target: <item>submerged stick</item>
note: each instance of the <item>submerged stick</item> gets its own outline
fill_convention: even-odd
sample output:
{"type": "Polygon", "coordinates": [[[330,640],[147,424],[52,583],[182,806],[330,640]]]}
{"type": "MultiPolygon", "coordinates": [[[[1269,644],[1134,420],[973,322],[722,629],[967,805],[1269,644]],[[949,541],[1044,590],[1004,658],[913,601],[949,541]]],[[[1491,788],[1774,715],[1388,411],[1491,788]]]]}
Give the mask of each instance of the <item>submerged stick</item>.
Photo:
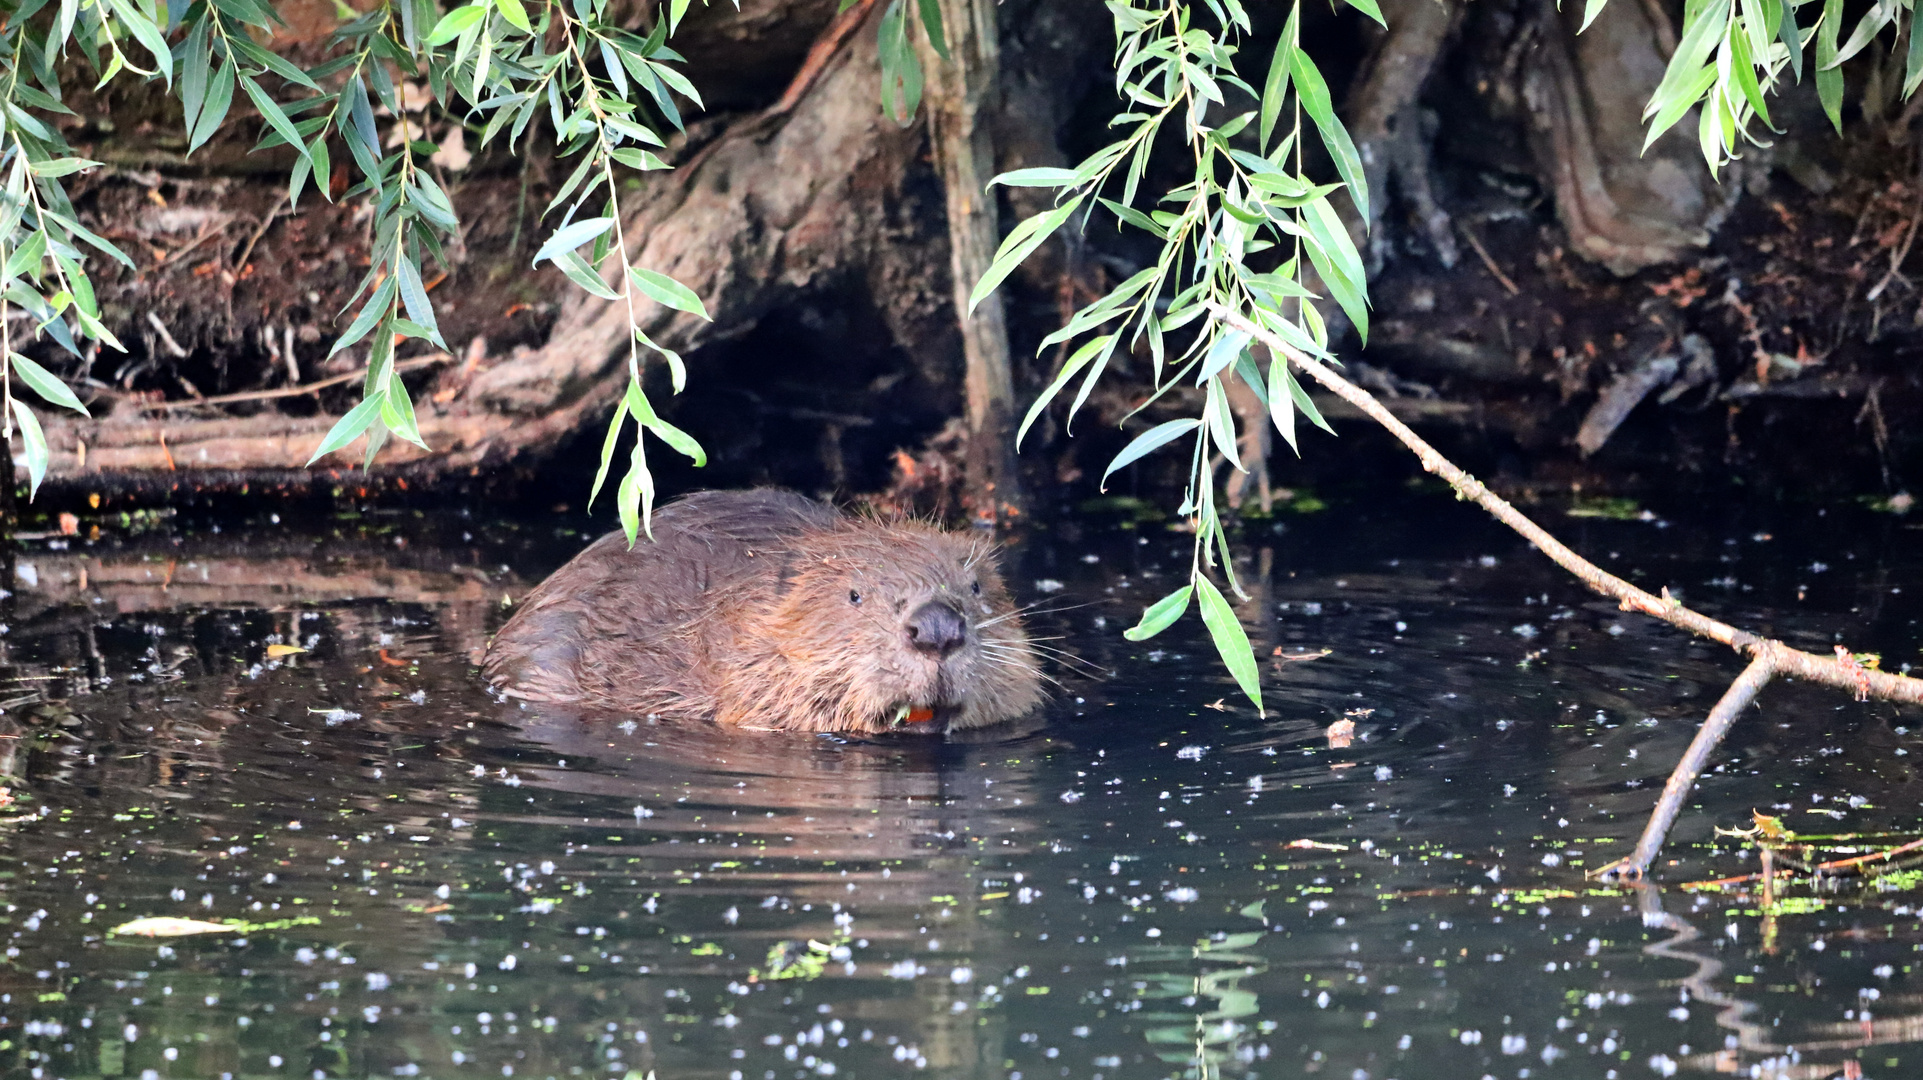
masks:
{"type": "MultiPolygon", "coordinates": [[[[1213,315],[1227,326],[1247,334],[1384,427],[1416,455],[1425,470],[1445,480],[1462,498],[1475,502],[1593,590],[1617,600],[1622,610],[1641,612],[1703,637],[1726,644],[1753,661],[1716,707],[1719,712],[1750,679],[1756,684],[1729,711],[1729,720],[1754,698],[1770,677],[1786,676],[1844,689],[1863,701],[1870,697],[1923,705],[1923,680],[1863,667],[1850,651],[1838,645],[1834,657],[1819,656],[1740,629],[1687,608],[1663,589],[1659,597],[1599,568],[1568,547],[1424,441],[1371,394],[1237,312],[1218,304],[1208,305],[1213,315]]],[[[1634,854],[1602,872],[1633,879],[1644,877],[1670,823],[1653,815],[1634,854]]],[[[1669,802],[1669,789],[1680,785],[1684,795],[1724,731],[1711,735],[1694,770],[1684,776],[1684,768],[1698,753],[1695,743],[1666,786],[1664,800],[1669,802]]],[[[1697,742],[1702,742],[1717,714],[1714,710],[1697,742]]],[[[1677,795],[1669,814],[1672,821],[1683,796],[1677,795]]]]}
{"type": "Polygon", "coordinates": [[[1712,709],[1682,758],[1674,768],[1634,850],[1626,859],[1604,868],[1602,873],[1634,868],[1639,874],[1652,864],[1668,832],[1710,756],[1726,735],[1743,709],[1750,705],[1776,672],[1767,657],[1757,656],[1730,686],[1712,709]]]}

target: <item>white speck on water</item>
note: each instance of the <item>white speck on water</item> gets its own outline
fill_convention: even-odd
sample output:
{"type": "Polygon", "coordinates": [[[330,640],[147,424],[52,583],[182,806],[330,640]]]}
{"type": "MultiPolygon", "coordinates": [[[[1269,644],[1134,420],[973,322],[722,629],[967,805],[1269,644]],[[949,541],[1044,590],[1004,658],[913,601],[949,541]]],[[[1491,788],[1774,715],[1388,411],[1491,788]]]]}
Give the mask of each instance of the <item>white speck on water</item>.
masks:
{"type": "Polygon", "coordinates": [[[1034,582],[1034,587],[1037,591],[1045,593],[1053,593],[1065,589],[1064,583],[1056,579],[1040,579],[1034,582]]]}

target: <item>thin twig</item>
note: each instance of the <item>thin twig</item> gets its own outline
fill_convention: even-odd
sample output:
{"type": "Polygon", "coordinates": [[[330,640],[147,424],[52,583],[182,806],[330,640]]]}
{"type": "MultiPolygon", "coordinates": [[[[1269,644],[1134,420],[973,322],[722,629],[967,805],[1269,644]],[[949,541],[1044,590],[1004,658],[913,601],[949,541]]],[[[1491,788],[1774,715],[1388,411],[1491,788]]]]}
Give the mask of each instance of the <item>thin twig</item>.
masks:
{"type": "Polygon", "coordinates": [[[1633,869],[1638,873],[1651,865],[1667,833],[1716,747],[1723,739],[1743,709],[1750,705],[1775,673],[1769,656],[1758,655],[1729,687],[1714,707],[1666,782],[1662,795],[1631,855],[1596,872],[1595,877],[1633,869]]]}
{"type": "MultiPolygon", "coordinates": [[[[302,385],[267,390],[236,393],[187,401],[180,400],[141,402],[136,407],[146,410],[158,410],[223,405],[291,397],[315,393],[323,389],[364,377],[367,369],[363,368],[302,385]]],[[[450,361],[452,357],[446,353],[439,352],[399,362],[394,365],[396,371],[405,371],[450,361]]]]}
{"type": "Polygon", "coordinates": [[[1458,219],[1456,223],[1459,230],[1491,273],[1512,297],[1520,294],[1520,289],[1500,268],[1483,244],[1466,223],[1458,219]]]}
{"type": "Polygon", "coordinates": [[[1902,263],[1910,251],[1918,230],[1919,223],[1923,223],[1923,188],[1919,188],[1918,196],[1902,243],[1893,253],[1888,271],[1866,295],[1865,300],[1873,303],[1897,276],[1902,263]]]}
{"type": "MultiPolygon", "coordinates": [[[[825,72],[829,63],[872,10],[876,0],[860,0],[855,5],[839,13],[814,41],[801,66],[784,91],[780,99],[756,117],[729,131],[725,135],[744,134],[749,137],[758,137],[764,131],[774,130],[778,123],[796,108],[825,72]]],[[[691,182],[696,170],[711,154],[729,140],[726,136],[710,140],[672,173],[684,184],[691,182]]]]}
{"type": "Polygon", "coordinates": [[[1830,871],[1851,868],[1872,862],[1892,860],[1901,855],[1923,849],[1923,839],[1918,839],[1885,851],[1817,864],[1814,869],[1818,871],[1830,871]]]}
{"type": "MultiPolygon", "coordinates": [[[[1663,589],[1658,597],[1586,561],[1419,437],[1372,395],[1232,309],[1211,302],[1209,309],[1221,322],[1262,342],[1276,355],[1284,357],[1317,382],[1382,425],[1417,456],[1425,470],[1442,478],[1463,498],[1476,503],[1594,590],[1616,599],[1623,610],[1641,612],[1703,637],[1723,643],[1756,661],[1738,682],[1783,675],[1847,690],[1861,701],[1871,697],[1923,705],[1923,680],[1864,667],[1841,645],[1833,657],[1818,656],[1737,628],[1687,608],[1663,589]]],[[[1616,866],[1623,877],[1639,878],[1646,872],[1655,850],[1640,853],[1616,866]]],[[[1732,702],[1737,686],[1723,700],[1732,702]]],[[[1740,704],[1755,696],[1751,691],[1740,704]]]]}
{"type": "Polygon", "coordinates": [[[767,110],[764,116],[784,115],[793,109],[814,85],[826,68],[829,61],[865,19],[876,0],[860,0],[854,6],[840,13],[818,37],[811,46],[800,68],[790,82],[779,100],[767,110]]]}
{"type": "MultiPolygon", "coordinates": [[[[1892,861],[1900,856],[1923,850],[1923,837],[1887,850],[1810,865],[1804,868],[1813,873],[1852,869],[1869,863],[1892,861]]],[[[1681,888],[1692,890],[1700,890],[1746,884],[1764,879],[1762,872],[1731,877],[1684,883],[1681,888]]]]}
{"type": "Polygon", "coordinates": [[[176,358],[187,358],[189,354],[173,337],[156,312],[149,310],[146,315],[146,320],[158,335],[161,342],[172,356],[176,358]]]}
{"type": "Polygon", "coordinates": [[[270,211],[246,243],[234,265],[236,271],[243,269],[247,264],[252,252],[259,241],[277,218],[289,212],[285,208],[277,207],[270,211]]]}
{"type": "Polygon", "coordinates": [[[207,240],[222,233],[231,222],[231,218],[224,218],[205,227],[188,243],[180,248],[164,253],[155,263],[156,269],[178,260],[194,250],[207,240]]]}

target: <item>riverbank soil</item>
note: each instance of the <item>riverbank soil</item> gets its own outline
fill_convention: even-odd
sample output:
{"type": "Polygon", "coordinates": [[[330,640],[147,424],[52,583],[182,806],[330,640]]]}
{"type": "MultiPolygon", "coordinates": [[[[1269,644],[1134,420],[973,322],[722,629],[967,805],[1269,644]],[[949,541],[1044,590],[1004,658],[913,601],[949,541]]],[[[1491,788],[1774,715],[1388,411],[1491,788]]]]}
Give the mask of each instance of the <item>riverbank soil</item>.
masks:
{"type": "MultiPolygon", "coordinates": [[[[1919,472],[1912,356],[1923,344],[1920,143],[1879,49],[1849,65],[1845,139],[1832,133],[1808,85],[1789,89],[1772,115],[1788,132],[1710,178],[1689,137],[1672,133],[1641,154],[1640,114],[1674,31],[1653,6],[1615,3],[1581,36],[1570,13],[1513,0],[1467,5],[1391,0],[1387,33],[1351,14],[1310,17],[1303,38],[1346,94],[1345,113],[1372,171],[1377,218],[1353,224],[1373,274],[1374,330],[1366,345],[1345,329],[1340,351],[1352,374],[1459,460],[1513,492],[1731,490],[1796,498],[1824,491],[1898,501],[1919,472]]],[[[177,103],[124,79],[97,94],[73,93],[68,138],[106,166],[70,182],[83,219],[132,254],[137,269],[98,268],[101,303],[128,353],[36,354],[79,385],[95,419],[52,418],[48,507],[163,501],[193,494],[495,488],[581,496],[625,372],[626,314],[528,263],[551,224],[539,216],[568,167],[537,127],[524,147],[484,146],[421,91],[403,120],[442,149],[432,162],[462,217],[463,231],[427,280],[452,352],[409,355],[405,371],[431,451],[392,446],[370,474],[357,472],[358,446],[307,471],[302,462],[358,394],[355,349],[327,358],[343,305],[368,264],[369,208],[307,195],[287,205],[285,150],[250,153],[259,120],[239,104],[229,131],[185,158],[177,103]]],[[[708,447],[706,470],[658,459],[662,489],[769,482],[932,509],[952,504],[961,477],[962,342],[953,314],[943,190],[922,122],[898,127],[877,106],[876,7],[837,16],[835,0],[744,0],[741,10],[695,8],[675,40],[709,106],[665,152],[677,169],[635,177],[621,209],[643,266],[675,275],[705,298],[713,323],[655,308],[642,318],[651,337],[689,357],[689,389],[674,397],[657,369],[663,412],[708,447]]],[[[1107,19],[1098,8],[1012,0],[1000,6],[1000,95],[993,115],[998,168],[1062,164],[1093,148],[1112,109],[1107,19]]],[[[1061,357],[1034,347],[1071,312],[1151,257],[1137,239],[1095,227],[1050,243],[1005,287],[1019,398],[1032,399],[1061,357]]],[[[1148,392],[1146,364],[1123,359],[1072,437],[1050,418],[1030,433],[1021,458],[1037,491],[1083,499],[1130,431],[1195,407],[1179,391],[1117,428],[1148,392]]],[[[272,44],[306,64],[325,56],[333,7],[288,5],[290,28],[272,44]]],[[[1273,456],[1273,485],[1312,484],[1342,470],[1348,443],[1316,443],[1308,464],[1273,456]]],[[[1000,194],[1003,230],[1042,206],[1032,188],[1000,194]]],[[[1259,23],[1244,53],[1266,59],[1280,27],[1259,23]]],[[[640,4],[624,21],[642,27],[653,9],[640,4]]]]}

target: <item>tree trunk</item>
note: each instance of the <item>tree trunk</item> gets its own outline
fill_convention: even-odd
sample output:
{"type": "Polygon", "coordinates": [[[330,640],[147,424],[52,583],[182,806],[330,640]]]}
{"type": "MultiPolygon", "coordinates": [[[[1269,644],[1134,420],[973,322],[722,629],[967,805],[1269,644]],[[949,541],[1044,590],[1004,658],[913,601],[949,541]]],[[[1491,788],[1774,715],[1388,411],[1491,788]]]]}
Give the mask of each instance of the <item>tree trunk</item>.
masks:
{"type": "Polygon", "coordinates": [[[986,187],[994,172],[993,118],[1000,79],[1000,54],[995,4],[990,0],[939,0],[951,60],[939,57],[925,36],[920,41],[921,60],[927,75],[924,105],[944,188],[954,303],[963,341],[967,438],[964,505],[977,522],[990,525],[1022,515],[1026,508],[1014,455],[1014,392],[1004,305],[1000,292],[989,294],[971,314],[968,302],[973,286],[988,269],[1001,237],[995,194],[986,187]]]}

